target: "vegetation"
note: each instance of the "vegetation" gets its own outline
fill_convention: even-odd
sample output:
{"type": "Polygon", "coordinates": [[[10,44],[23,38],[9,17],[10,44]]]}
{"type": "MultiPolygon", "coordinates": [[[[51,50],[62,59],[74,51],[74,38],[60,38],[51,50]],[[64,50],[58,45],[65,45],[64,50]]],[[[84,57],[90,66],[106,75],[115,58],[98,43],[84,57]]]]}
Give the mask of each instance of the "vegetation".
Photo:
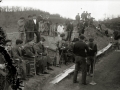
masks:
{"type": "Polygon", "coordinates": [[[102,23],[105,25],[106,25],[106,27],[110,28],[114,30],[114,29],[119,30],[120,28],[120,17],[116,17],[118,18],[108,19],[103,21],[102,23]]]}
{"type": "Polygon", "coordinates": [[[25,8],[27,7],[21,8],[23,7],[17,7],[13,6],[11,7],[5,6],[0,8],[2,9],[0,11],[1,11],[0,16],[0,26],[6,27],[11,26],[16,26],[16,24],[19,18],[21,17],[25,17],[26,20],[29,14],[30,15],[36,14],[38,17],[38,15],[42,15],[44,19],[45,18],[49,16],[50,20],[55,23],[57,22],[58,23],[66,22],[67,20],[67,18],[64,18],[62,17],[58,14],[51,14],[48,12],[43,11],[38,9],[34,9],[30,7],[25,8]]]}

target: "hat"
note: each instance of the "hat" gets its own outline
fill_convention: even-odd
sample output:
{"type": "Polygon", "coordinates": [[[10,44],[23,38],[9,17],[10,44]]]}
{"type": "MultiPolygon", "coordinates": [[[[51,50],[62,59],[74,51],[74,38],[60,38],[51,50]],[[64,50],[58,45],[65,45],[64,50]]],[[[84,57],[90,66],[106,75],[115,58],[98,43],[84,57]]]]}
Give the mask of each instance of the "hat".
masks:
{"type": "Polygon", "coordinates": [[[80,37],[80,39],[84,40],[82,39],[86,38],[82,35],[80,37]]]}
{"type": "Polygon", "coordinates": [[[79,38],[74,38],[72,42],[80,41],[79,40],[79,38]]]}
{"type": "Polygon", "coordinates": [[[61,36],[59,37],[64,37],[66,35],[63,33],[59,35],[61,36]]]}
{"type": "Polygon", "coordinates": [[[92,42],[95,40],[93,38],[89,38],[89,41],[92,42]]]}
{"type": "Polygon", "coordinates": [[[44,37],[43,37],[41,37],[41,41],[43,41],[44,43],[45,39],[44,37]]]}

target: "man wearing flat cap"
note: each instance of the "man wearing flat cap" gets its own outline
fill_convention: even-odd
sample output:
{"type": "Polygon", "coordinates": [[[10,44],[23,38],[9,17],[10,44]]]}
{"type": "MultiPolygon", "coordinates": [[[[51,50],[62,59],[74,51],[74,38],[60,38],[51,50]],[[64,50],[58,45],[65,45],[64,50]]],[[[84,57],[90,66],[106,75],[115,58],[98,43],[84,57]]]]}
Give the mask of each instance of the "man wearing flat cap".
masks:
{"type": "Polygon", "coordinates": [[[87,71],[88,75],[93,76],[93,68],[95,67],[93,67],[96,54],[97,54],[97,46],[94,42],[94,39],[92,38],[90,38],[88,44],[89,52],[88,52],[87,65],[87,71]]]}
{"type": "Polygon", "coordinates": [[[77,78],[78,72],[81,66],[82,74],[82,84],[85,85],[86,85],[86,73],[87,75],[86,70],[87,72],[86,65],[86,59],[87,55],[86,55],[89,50],[87,45],[88,44],[84,43],[84,38],[85,38],[82,34],[80,37],[80,40],[75,43],[73,47],[73,52],[75,55],[75,71],[74,72],[73,83],[77,83],[77,78]]]}

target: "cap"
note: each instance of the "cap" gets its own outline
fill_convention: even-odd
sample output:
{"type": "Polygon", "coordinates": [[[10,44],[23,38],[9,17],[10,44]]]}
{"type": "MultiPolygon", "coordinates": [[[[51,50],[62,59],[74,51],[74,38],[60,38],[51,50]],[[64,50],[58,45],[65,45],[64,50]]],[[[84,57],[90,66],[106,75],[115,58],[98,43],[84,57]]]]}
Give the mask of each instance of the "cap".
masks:
{"type": "Polygon", "coordinates": [[[92,42],[95,40],[93,38],[89,38],[89,41],[92,42]]]}
{"type": "Polygon", "coordinates": [[[82,35],[80,37],[80,39],[84,40],[82,39],[86,38],[82,35]]]}

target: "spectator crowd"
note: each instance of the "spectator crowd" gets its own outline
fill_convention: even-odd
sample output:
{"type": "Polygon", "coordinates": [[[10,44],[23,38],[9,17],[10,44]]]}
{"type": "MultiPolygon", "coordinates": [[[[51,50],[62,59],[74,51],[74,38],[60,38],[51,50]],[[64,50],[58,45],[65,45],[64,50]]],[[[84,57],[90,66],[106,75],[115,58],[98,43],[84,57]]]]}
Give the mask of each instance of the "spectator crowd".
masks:
{"type": "MultiPolygon", "coordinates": [[[[70,62],[74,62],[76,66],[75,65],[75,69],[73,81],[75,84],[77,81],[77,76],[79,69],[79,67],[81,67],[82,75],[82,84],[86,85],[86,74],[92,76],[93,72],[94,62],[97,51],[97,46],[94,42],[94,39],[92,38],[91,37],[88,41],[90,42],[85,42],[84,31],[85,27],[86,27],[90,26],[93,21],[93,19],[91,19],[91,13],[83,12],[81,15],[81,19],[78,12],[78,15],[76,17],[77,27],[79,35],[79,37],[75,38],[72,40],[71,41],[71,36],[72,36],[74,28],[73,21],[68,20],[67,23],[64,24],[60,23],[52,23],[52,20],[51,22],[50,18],[43,19],[43,17],[41,16],[36,16],[35,14],[31,16],[30,14],[26,20],[24,17],[22,17],[20,18],[17,23],[18,25],[19,37],[20,38],[16,40],[16,44],[14,47],[12,44],[12,40],[6,40],[5,48],[8,53],[13,60],[13,65],[17,67],[17,72],[20,78],[23,80],[29,79],[29,77],[33,77],[35,75],[40,75],[49,74],[49,71],[53,71],[53,66],[57,67],[61,67],[62,64],[68,65],[70,62]],[[49,46],[45,46],[44,42],[46,41],[45,38],[42,37],[42,35],[49,35],[58,36],[60,39],[56,42],[56,46],[57,48],[53,50],[49,46]],[[49,54],[49,50],[50,50],[56,54],[52,58],[49,54]],[[65,39],[65,32],[67,33],[67,37],[65,39]],[[36,40],[34,42],[34,35],[36,36],[36,40]]],[[[1,61],[2,63],[2,58],[1,61]]]]}

